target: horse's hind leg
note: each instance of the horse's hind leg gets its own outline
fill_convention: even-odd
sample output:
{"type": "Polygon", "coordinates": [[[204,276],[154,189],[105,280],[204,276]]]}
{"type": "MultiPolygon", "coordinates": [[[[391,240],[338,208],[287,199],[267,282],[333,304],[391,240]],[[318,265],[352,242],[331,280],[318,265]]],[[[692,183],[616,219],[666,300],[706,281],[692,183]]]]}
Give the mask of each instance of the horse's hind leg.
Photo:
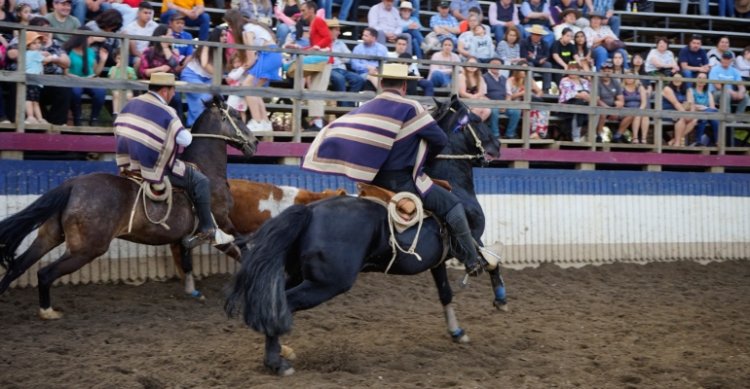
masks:
{"type": "Polygon", "coordinates": [[[437,288],[440,300],[443,306],[445,318],[449,333],[454,341],[458,343],[469,343],[469,337],[459,325],[452,303],[453,293],[449,282],[445,263],[431,269],[431,273],[437,288]]]}
{"type": "Polygon", "coordinates": [[[37,237],[22,255],[18,259],[19,263],[17,267],[7,270],[13,274],[6,274],[0,283],[0,293],[4,292],[14,280],[18,278],[43,256],[56,247],[65,241],[58,222],[55,218],[55,220],[47,222],[40,227],[37,237]]]}
{"type": "Polygon", "coordinates": [[[266,336],[265,350],[264,365],[276,374],[280,376],[289,376],[294,374],[295,370],[287,360],[283,358],[281,345],[278,336],[266,336]]]}
{"type": "Polygon", "coordinates": [[[62,313],[54,310],[51,306],[50,288],[54,281],[63,276],[71,273],[79,269],[89,262],[107,251],[108,245],[101,247],[91,247],[85,250],[77,250],[69,247],[68,251],[55,261],[39,270],[37,274],[39,283],[38,287],[40,307],[39,316],[45,320],[52,320],[62,318],[62,313]]]}

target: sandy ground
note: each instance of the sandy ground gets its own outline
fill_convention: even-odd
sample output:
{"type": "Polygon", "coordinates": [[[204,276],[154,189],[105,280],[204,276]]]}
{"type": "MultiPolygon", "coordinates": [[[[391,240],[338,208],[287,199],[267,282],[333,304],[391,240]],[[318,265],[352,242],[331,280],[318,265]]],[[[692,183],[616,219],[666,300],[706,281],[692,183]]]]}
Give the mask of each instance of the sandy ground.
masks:
{"type": "MultiPolygon", "coordinates": [[[[209,298],[204,304],[183,296],[177,281],[140,285],[106,285],[66,286],[53,289],[53,303],[67,314],[61,321],[43,322],[36,318],[37,296],[35,289],[11,290],[0,297],[0,388],[329,388],[333,387],[510,388],[746,388],[750,383],[750,261],[703,264],[692,263],[620,264],[564,270],[552,265],[505,273],[510,303],[508,314],[492,309],[489,282],[484,276],[465,290],[457,292],[455,300],[460,321],[473,341],[467,345],[453,344],[447,335],[435,288],[428,273],[409,278],[364,273],[353,290],[320,307],[296,315],[294,332],[284,340],[297,351],[296,375],[286,378],[271,376],[262,368],[262,337],[223,315],[223,289],[230,277],[216,276],[198,282],[209,298]]],[[[458,279],[461,272],[451,271],[451,278],[458,279]]]]}

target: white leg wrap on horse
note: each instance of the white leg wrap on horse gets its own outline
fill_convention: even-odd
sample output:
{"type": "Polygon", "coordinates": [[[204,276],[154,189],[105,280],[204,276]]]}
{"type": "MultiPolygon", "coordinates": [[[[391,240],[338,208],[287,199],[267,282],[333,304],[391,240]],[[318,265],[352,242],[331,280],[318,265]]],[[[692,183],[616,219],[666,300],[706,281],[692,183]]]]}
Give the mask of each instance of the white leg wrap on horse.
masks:
{"type": "Polygon", "coordinates": [[[195,290],[194,277],[193,279],[192,273],[186,273],[185,275],[184,292],[188,294],[192,294],[195,290]]]}
{"type": "Polygon", "coordinates": [[[62,313],[54,310],[54,309],[50,307],[45,309],[40,308],[39,311],[39,317],[43,320],[55,320],[59,319],[63,317],[62,313]]]}
{"type": "Polygon", "coordinates": [[[449,332],[454,334],[459,328],[455,312],[453,308],[452,304],[444,305],[444,313],[449,332]]]}

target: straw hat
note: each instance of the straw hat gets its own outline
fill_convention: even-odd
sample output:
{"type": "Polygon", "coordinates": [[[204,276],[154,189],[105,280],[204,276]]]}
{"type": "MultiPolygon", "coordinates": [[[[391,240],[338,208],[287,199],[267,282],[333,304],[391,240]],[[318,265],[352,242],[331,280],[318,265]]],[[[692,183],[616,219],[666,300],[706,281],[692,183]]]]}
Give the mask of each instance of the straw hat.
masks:
{"type": "Polygon", "coordinates": [[[333,18],[335,19],[330,19],[326,20],[327,27],[330,29],[331,28],[341,28],[341,25],[338,18],[333,18]]]}
{"type": "Polygon", "coordinates": [[[45,36],[37,32],[33,31],[27,31],[26,34],[26,44],[27,46],[32,43],[38,39],[42,39],[44,42],[45,36]]]}
{"type": "Polygon", "coordinates": [[[187,83],[183,81],[176,81],[174,73],[159,72],[151,73],[150,80],[140,80],[141,82],[146,83],[150,85],[169,86],[171,87],[181,85],[186,85],[187,83]]]}
{"type": "Polygon", "coordinates": [[[413,6],[411,2],[407,1],[402,1],[399,6],[399,9],[408,9],[413,10],[413,6]]]}
{"type": "Polygon", "coordinates": [[[527,29],[525,30],[531,34],[542,35],[546,35],[550,34],[540,25],[536,24],[529,28],[525,28],[527,29]]]}
{"type": "Polygon", "coordinates": [[[383,65],[383,70],[381,74],[377,74],[376,77],[392,79],[402,79],[406,80],[415,79],[419,79],[419,76],[409,76],[409,66],[405,64],[397,63],[388,63],[383,65]]]}

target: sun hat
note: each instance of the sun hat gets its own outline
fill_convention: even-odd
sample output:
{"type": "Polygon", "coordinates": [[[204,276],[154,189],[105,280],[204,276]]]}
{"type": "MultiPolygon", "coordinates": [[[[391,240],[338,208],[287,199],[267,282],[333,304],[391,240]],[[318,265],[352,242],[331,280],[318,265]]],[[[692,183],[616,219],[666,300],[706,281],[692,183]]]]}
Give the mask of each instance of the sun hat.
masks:
{"type": "Polygon", "coordinates": [[[338,18],[334,18],[332,19],[327,19],[326,22],[328,28],[341,28],[341,25],[338,18]]]}
{"type": "Polygon", "coordinates": [[[531,34],[542,35],[546,35],[550,34],[540,25],[536,24],[527,29],[525,30],[531,34]]]}
{"type": "Polygon", "coordinates": [[[413,10],[413,6],[411,2],[407,1],[402,1],[399,6],[399,9],[408,9],[413,10]]]}
{"type": "Polygon", "coordinates": [[[376,77],[392,79],[402,79],[406,80],[413,79],[418,79],[421,77],[415,76],[410,76],[409,73],[408,65],[399,63],[388,63],[383,65],[382,73],[376,75],[376,77]]]}
{"type": "Polygon", "coordinates": [[[35,41],[40,38],[43,40],[45,39],[44,35],[40,34],[39,32],[33,31],[27,31],[26,34],[26,44],[27,46],[35,41]]]}
{"type": "Polygon", "coordinates": [[[174,73],[160,72],[155,72],[157,73],[152,73],[149,80],[139,80],[150,85],[171,86],[186,85],[188,82],[180,81],[176,81],[174,73]]]}

